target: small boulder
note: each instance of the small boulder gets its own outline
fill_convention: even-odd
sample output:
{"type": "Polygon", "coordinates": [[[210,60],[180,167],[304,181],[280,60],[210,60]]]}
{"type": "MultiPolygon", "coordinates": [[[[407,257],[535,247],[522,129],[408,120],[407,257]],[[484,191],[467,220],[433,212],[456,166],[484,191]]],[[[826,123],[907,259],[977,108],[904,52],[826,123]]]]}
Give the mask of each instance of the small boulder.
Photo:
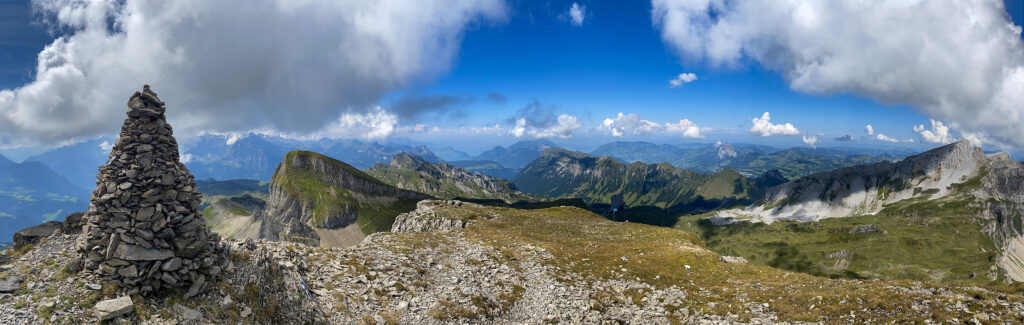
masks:
{"type": "Polygon", "coordinates": [[[22,281],[22,278],[17,276],[6,276],[0,279],[0,293],[11,293],[19,289],[20,289],[20,285],[22,281]]]}
{"type": "Polygon", "coordinates": [[[196,321],[202,318],[202,314],[200,311],[193,309],[187,307],[176,303],[173,307],[174,311],[182,318],[189,321],[196,321]]]}
{"type": "Polygon", "coordinates": [[[81,233],[83,228],[84,224],[83,220],[84,212],[77,212],[66,215],[62,228],[62,232],[66,234],[77,234],[81,233]]]}
{"type": "Polygon", "coordinates": [[[858,225],[847,232],[851,235],[860,234],[864,234],[885,233],[876,225],[858,225]]]}
{"type": "Polygon", "coordinates": [[[749,263],[747,262],[749,261],[742,257],[732,256],[722,256],[721,255],[720,260],[725,263],[741,263],[739,264],[745,263],[749,263]]]}
{"type": "Polygon", "coordinates": [[[63,227],[62,223],[58,221],[51,221],[42,224],[20,230],[15,233],[13,237],[13,240],[15,248],[19,248],[29,244],[37,242],[40,238],[44,238],[54,234],[55,232],[60,231],[63,227]]]}
{"type": "Polygon", "coordinates": [[[134,309],[134,305],[130,297],[126,296],[119,297],[119,298],[101,301],[95,305],[94,310],[95,315],[101,322],[131,313],[134,309]]]}

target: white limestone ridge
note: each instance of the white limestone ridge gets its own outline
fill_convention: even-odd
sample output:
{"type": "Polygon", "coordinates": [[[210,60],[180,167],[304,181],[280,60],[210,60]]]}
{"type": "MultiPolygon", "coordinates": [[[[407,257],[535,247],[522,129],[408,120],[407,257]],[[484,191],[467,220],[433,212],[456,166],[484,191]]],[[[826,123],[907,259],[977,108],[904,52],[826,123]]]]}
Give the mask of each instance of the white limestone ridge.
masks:
{"type": "Polygon", "coordinates": [[[768,189],[764,200],[748,207],[722,211],[708,219],[714,224],[721,225],[742,221],[770,223],[781,220],[807,222],[830,218],[870,215],[880,212],[885,205],[913,198],[932,200],[948,197],[952,194],[973,198],[974,204],[982,208],[977,216],[987,221],[982,226],[981,231],[990,237],[1001,253],[996,263],[1013,281],[1024,281],[1024,207],[1024,165],[1012,160],[1006,152],[985,155],[980,148],[973,147],[967,139],[894,162],[883,162],[871,165],[854,166],[815,174],[768,189]],[[971,181],[973,186],[953,186],[971,181]]]}
{"type": "Polygon", "coordinates": [[[945,196],[952,190],[951,184],[962,183],[979,174],[979,166],[989,160],[981,149],[973,147],[967,139],[895,162],[883,162],[871,165],[855,166],[814,174],[768,189],[764,201],[744,208],[722,211],[710,219],[717,224],[725,224],[737,221],[748,221],[769,223],[779,220],[814,221],[826,218],[843,217],[878,213],[887,204],[922,195],[930,195],[934,198],[945,196]]]}

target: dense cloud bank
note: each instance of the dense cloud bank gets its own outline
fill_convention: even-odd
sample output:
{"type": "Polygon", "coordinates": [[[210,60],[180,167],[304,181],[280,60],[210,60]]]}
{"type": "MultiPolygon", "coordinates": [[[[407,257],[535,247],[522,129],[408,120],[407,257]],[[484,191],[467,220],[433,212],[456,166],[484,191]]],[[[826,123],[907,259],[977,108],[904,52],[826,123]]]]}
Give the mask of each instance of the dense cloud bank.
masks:
{"type": "Polygon", "coordinates": [[[170,1],[37,1],[33,4],[48,26],[63,33],[40,53],[35,80],[19,88],[0,91],[0,144],[21,143],[50,144],[71,138],[107,134],[118,127],[126,98],[143,83],[151,84],[168,103],[168,117],[184,135],[196,131],[227,132],[269,128],[285,133],[329,132],[330,125],[348,125],[359,119],[380,119],[374,106],[384,94],[423,80],[429,80],[448,70],[467,27],[505,20],[508,13],[503,0],[461,1],[399,1],[395,0],[323,1],[262,0],[245,2],[196,0],[170,1]]]}
{"type": "Polygon", "coordinates": [[[813,94],[855,93],[886,103],[911,104],[933,118],[945,121],[968,137],[990,135],[997,140],[1024,147],[1024,43],[1021,39],[1021,27],[1013,24],[1001,0],[831,1],[763,0],[652,0],[652,19],[667,44],[683,57],[721,67],[734,67],[751,61],[784,74],[793,90],[813,94]]]}

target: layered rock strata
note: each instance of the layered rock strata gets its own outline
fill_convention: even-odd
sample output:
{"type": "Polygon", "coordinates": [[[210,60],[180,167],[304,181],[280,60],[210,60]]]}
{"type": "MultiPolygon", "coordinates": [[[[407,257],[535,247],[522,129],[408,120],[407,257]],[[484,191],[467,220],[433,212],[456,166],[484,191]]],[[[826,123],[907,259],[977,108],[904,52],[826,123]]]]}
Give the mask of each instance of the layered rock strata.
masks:
{"type": "Polygon", "coordinates": [[[196,189],[194,177],[179,160],[178,146],[164,115],[165,105],[146,85],[142,92],[133,93],[128,103],[127,118],[124,122],[119,138],[114,145],[107,164],[99,168],[97,187],[92,194],[88,213],[84,217],[83,234],[78,238],[77,247],[83,259],[83,268],[106,280],[116,282],[125,293],[150,292],[163,288],[188,288],[186,296],[193,296],[221,272],[221,266],[226,259],[217,234],[209,232],[198,209],[201,194],[196,189]]]}

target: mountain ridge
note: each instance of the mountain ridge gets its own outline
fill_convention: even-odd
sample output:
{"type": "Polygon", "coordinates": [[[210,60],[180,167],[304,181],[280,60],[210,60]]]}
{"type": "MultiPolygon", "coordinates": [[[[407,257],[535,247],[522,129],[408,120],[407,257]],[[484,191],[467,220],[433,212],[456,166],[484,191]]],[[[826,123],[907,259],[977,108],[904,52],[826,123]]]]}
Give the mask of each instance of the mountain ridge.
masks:
{"type": "Polygon", "coordinates": [[[494,199],[499,199],[509,203],[532,199],[529,195],[519,192],[511,181],[471,172],[465,169],[445,163],[432,163],[412,154],[403,152],[395,155],[389,164],[377,164],[366,170],[367,173],[384,182],[399,188],[420,192],[441,198],[494,199]]]}
{"type": "Polygon", "coordinates": [[[261,237],[319,244],[320,238],[314,228],[337,229],[357,223],[362,233],[368,234],[389,229],[395,217],[399,214],[413,209],[416,201],[432,197],[421,193],[399,189],[380,181],[344,162],[311,151],[292,151],[286,155],[276,169],[269,185],[269,197],[266,203],[266,208],[254,214],[254,219],[262,223],[261,237]]]}
{"type": "Polygon", "coordinates": [[[667,163],[649,164],[638,162],[625,164],[609,157],[600,157],[578,152],[552,148],[545,151],[541,157],[527,165],[515,179],[515,183],[525,192],[552,198],[562,198],[579,197],[591,203],[609,203],[614,195],[622,195],[625,204],[629,206],[649,206],[664,209],[691,208],[710,209],[759,199],[764,189],[755,180],[746,177],[731,169],[726,169],[713,174],[702,174],[673,166],[667,163]]]}
{"type": "Polygon", "coordinates": [[[957,216],[976,219],[976,227],[989,238],[999,252],[995,265],[1002,269],[1008,280],[1024,281],[1024,224],[1024,197],[1021,184],[1024,180],[1024,164],[1014,161],[1005,153],[986,154],[966,139],[893,162],[854,166],[815,174],[767,189],[764,200],[743,208],[720,211],[708,218],[713,224],[722,225],[739,222],[757,222],[770,223],[783,220],[811,222],[829,218],[840,218],[875,215],[881,212],[917,215],[923,213],[940,216],[949,210],[957,216]]]}

